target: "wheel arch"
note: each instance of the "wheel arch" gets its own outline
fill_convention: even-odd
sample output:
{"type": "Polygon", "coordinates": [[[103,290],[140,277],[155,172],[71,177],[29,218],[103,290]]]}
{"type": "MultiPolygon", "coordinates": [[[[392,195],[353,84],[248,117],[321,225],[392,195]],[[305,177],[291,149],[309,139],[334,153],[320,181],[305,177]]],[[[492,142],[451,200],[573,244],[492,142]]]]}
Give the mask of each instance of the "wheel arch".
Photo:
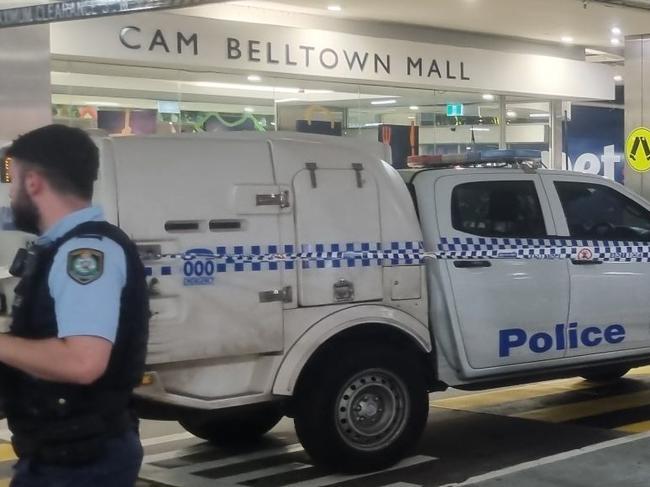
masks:
{"type": "MultiPolygon", "coordinates": [[[[310,368],[319,360],[342,344],[356,342],[369,342],[395,344],[405,347],[405,353],[418,353],[425,362],[432,352],[431,340],[429,330],[423,323],[404,312],[391,308],[379,306],[361,306],[347,309],[333,314],[316,323],[300,337],[288,351],[276,375],[272,392],[277,395],[290,396],[294,394],[301,381],[308,373],[310,368]]],[[[427,369],[433,371],[433,362],[429,361],[427,369]]],[[[427,382],[433,382],[433,373],[431,379],[427,382]]]]}

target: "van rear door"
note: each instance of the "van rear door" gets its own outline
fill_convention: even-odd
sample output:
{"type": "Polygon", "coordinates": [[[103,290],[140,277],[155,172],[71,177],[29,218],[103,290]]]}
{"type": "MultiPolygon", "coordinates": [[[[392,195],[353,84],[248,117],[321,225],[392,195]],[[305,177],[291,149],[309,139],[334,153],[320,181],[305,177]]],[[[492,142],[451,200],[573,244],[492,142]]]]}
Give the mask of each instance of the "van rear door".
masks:
{"type": "Polygon", "coordinates": [[[278,252],[280,207],[276,205],[259,205],[258,196],[278,194],[266,141],[243,141],[234,139],[167,137],[131,137],[112,140],[117,170],[119,224],[138,244],[143,254],[151,253],[151,259],[145,261],[152,291],[153,318],[151,328],[150,361],[163,362],[237,356],[283,351],[282,287],[283,266],[273,262],[263,262],[263,257],[278,252]],[[171,258],[187,252],[200,257],[190,259],[171,258]],[[164,258],[155,258],[158,253],[164,254],[164,258]]]}

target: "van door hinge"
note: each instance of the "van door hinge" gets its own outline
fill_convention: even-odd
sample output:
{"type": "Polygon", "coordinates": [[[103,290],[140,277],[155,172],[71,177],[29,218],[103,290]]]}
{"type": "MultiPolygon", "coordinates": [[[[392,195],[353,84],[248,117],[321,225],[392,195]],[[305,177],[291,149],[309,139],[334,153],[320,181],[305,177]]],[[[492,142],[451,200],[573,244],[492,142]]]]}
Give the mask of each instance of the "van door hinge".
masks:
{"type": "Polygon", "coordinates": [[[287,286],[282,289],[276,289],[267,291],[259,292],[259,299],[260,303],[281,302],[287,303],[291,303],[293,299],[292,296],[292,290],[291,286],[287,286]]]}
{"type": "Polygon", "coordinates": [[[256,194],[256,206],[272,206],[276,205],[282,208],[286,208],[290,207],[289,191],[283,191],[279,193],[265,194],[256,194]]]}
{"type": "Polygon", "coordinates": [[[359,163],[353,163],[352,166],[353,169],[356,173],[356,177],[357,187],[359,188],[363,188],[363,182],[362,175],[361,173],[364,169],[363,165],[359,163]]]}
{"type": "Polygon", "coordinates": [[[305,164],[305,165],[307,169],[310,173],[311,184],[312,188],[317,188],[316,170],[318,169],[317,163],[309,162],[305,164]]]}

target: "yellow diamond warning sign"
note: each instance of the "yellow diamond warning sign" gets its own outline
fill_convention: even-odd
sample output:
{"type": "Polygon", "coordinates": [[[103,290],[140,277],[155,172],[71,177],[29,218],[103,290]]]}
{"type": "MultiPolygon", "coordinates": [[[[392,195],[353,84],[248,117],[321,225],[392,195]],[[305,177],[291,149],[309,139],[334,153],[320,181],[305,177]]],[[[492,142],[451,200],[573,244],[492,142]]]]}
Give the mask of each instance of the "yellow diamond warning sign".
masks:
{"type": "Polygon", "coordinates": [[[625,153],[627,161],[631,168],[639,172],[645,172],[650,170],[650,129],[643,127],[638,127],[630,133],[626,141],[625,153]]]}

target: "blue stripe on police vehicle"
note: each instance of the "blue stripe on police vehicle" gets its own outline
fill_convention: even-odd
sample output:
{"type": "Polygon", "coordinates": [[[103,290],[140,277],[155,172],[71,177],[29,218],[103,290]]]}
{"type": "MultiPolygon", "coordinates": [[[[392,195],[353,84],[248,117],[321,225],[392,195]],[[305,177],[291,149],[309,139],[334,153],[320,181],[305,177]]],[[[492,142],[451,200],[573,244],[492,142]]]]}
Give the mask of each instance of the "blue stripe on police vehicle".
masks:
{"type": "Polygon", "coordinates": [[[557,324],[552,333],[542,331],[533,334],[529,337],[525,330],[518,328],[503,329],[499,331],[499,357],[509,357],[512,350],[527,346],[531,352],[541,354],[553,349],[557,350],[574,349],[582,347],[595,347],[602,344],[617,344],[623,342],[626,336],[626,331],[624,326],[620,324],[613,324],[603,327],[594,324],[580,329],[577,323],[570,323],[568,327],[564,324],[557,324]]]}

